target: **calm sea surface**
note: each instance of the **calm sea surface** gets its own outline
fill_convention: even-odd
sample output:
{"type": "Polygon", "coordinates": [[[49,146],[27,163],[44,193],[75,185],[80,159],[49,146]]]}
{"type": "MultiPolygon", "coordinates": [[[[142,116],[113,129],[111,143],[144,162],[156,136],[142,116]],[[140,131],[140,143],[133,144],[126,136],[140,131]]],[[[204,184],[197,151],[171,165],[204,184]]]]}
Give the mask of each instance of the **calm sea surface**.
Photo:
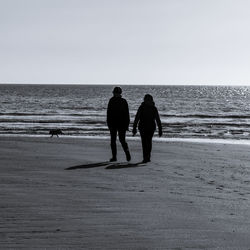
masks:
{"type": "MultiPolygon", "coordinates": [[[[112,96],[112,90],[114,86],[64,85],[0,85],[0,134],[11,135],[48,135],[49,129],[60,128],[67,136],[108,136],[108,131],[106,124],[106,110],[109,98],[112,96]]],[[[149,93],[153,95],[154,99],[162,120],[164,137],[171,138],[205,138],[228,139],[250,139],[250,87],[214,86],[122,86],[123,92],[123,97],[127,99],[130,108],[131,124],[130,129],[136,112],[145,94],[149,93]]],[[[131,136],[131,132],[128,132],[128,136],[131,136]]]]}

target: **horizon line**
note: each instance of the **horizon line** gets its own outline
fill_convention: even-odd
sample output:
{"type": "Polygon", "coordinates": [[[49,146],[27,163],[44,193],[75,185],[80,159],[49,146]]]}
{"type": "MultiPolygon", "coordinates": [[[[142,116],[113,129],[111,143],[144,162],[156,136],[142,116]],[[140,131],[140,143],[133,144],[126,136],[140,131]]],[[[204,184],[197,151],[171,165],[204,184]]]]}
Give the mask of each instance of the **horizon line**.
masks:
{"type": "Polygon", "coordinates": [[[164,83],[118,83],[120,82],[114,83],[33,83],[9,82],[0,82],[0,85],[89,85],[110,85],[110,86],[114,85],[129,86],[129,85],[136,86],[141,86],[145,85],[150,86],[236,86],[249,87],[250,85],[250,84],[242,84],[228,83],[224,84],[220,83],[216,84],[212,83],[198,83],[200,84],[192,83],[181,84],[171,83],[172,84],[164,83]]]}

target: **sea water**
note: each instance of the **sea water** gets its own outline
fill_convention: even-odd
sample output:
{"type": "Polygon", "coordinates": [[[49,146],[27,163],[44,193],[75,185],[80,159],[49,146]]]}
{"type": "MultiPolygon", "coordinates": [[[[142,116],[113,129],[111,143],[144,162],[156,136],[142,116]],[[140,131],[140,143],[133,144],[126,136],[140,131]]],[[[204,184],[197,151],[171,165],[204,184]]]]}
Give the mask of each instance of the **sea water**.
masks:
{"type": "MultiPolygon", "coordinates": [[[[114,86],[108,85],[12,85],[0,84],[0,135],[15,135],[38,136],[48,135],[49,129],[61,129],[68,136],[108,137],[109,133],[106,123],[106,111],[109,99],[112,97],[112,91],[114,86]]],[[[218,86],[156,86],[122,85],[123,92],[123,96],[127,101],[129,105],[131,122],[130,127],[132,131],[132,126],[136,112],[142,101],[145,94],[151,94],[159,111],[163,127],[163,138],[218,139],[234,140],[241,139],[250,140],[250,87],[218,86]]],[[[131,132],[126,133],[131,138],[131,132]]]]}

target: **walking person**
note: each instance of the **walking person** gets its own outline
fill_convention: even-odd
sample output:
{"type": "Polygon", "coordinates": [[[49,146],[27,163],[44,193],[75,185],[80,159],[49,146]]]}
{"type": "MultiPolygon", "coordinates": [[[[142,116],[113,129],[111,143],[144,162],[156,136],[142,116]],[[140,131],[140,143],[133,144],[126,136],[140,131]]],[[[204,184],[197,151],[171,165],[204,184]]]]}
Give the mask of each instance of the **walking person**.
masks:
{"type": "Polygon", "coordinates": [[[122,97],[122,89],[119,87],[115,87],[113,90],[113,96],[109,101],[107,111],[107,124],[110,131],[111,139],[111,145],[112,157],[109,162],[112,162],[117,161],[117,152],[116,141],[117,135],[118,133],[119,140],[125,153],[127,161],[131,161],[131,158],[129,150],[128,145],[125,138],[126,136],[126,131],[128,130],[130,121],[129,110],[127,101],[123,98],[122,97]]]}
{"type": "Polygon", "coordinates": [[[161,137],[162,135],[162,127],[161,122],[158,111],[153,100],[152,96],[148,94],[146,94],[142,103],[139,108],[136,115],[133,126],[133,137],[137,132],[137,126],[138,122],[140,124],[138,126],[141,138],[143,153],[143,163],[145,163],[150,162],[152,146],[152,140],[154,133],[156,129],[156,124],[157,122],[159,136],[161,137]]]}

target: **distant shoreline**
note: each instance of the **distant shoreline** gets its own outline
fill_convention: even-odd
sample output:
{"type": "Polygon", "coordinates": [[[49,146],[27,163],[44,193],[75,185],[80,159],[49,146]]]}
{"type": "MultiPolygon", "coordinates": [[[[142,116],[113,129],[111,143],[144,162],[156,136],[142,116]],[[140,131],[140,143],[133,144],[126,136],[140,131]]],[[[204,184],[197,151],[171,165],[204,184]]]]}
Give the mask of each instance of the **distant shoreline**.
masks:
{"type": "MultiPolygon", "coordinates": [[[[216,144],[222,144],[243,145],[249,145],[250,147],[250,139],[248,140],[234,139],[220,139],[200,138],[160,138],[156,135],[157,136],[153,137],[153,141],[158,143],[159,142],[163,143],[174,142],[194,143],[209,144],[213,143],[216,144]]],[[[63,139],[75,139],[102,140],[108,140],[111,138],[108,136],[74,136],[60,135],[58,138],[55,136],[52,138],[48,135],[6,135],[2,134],[1,136],[0,134],[0,139],[3,138],[38,138],[58,139],[62,138],[63,139]]],[[[139,136],[133,137],[129,137],[128,135],[127,140],[130,141],[140,141],[140,137],[139,136]]]]}

